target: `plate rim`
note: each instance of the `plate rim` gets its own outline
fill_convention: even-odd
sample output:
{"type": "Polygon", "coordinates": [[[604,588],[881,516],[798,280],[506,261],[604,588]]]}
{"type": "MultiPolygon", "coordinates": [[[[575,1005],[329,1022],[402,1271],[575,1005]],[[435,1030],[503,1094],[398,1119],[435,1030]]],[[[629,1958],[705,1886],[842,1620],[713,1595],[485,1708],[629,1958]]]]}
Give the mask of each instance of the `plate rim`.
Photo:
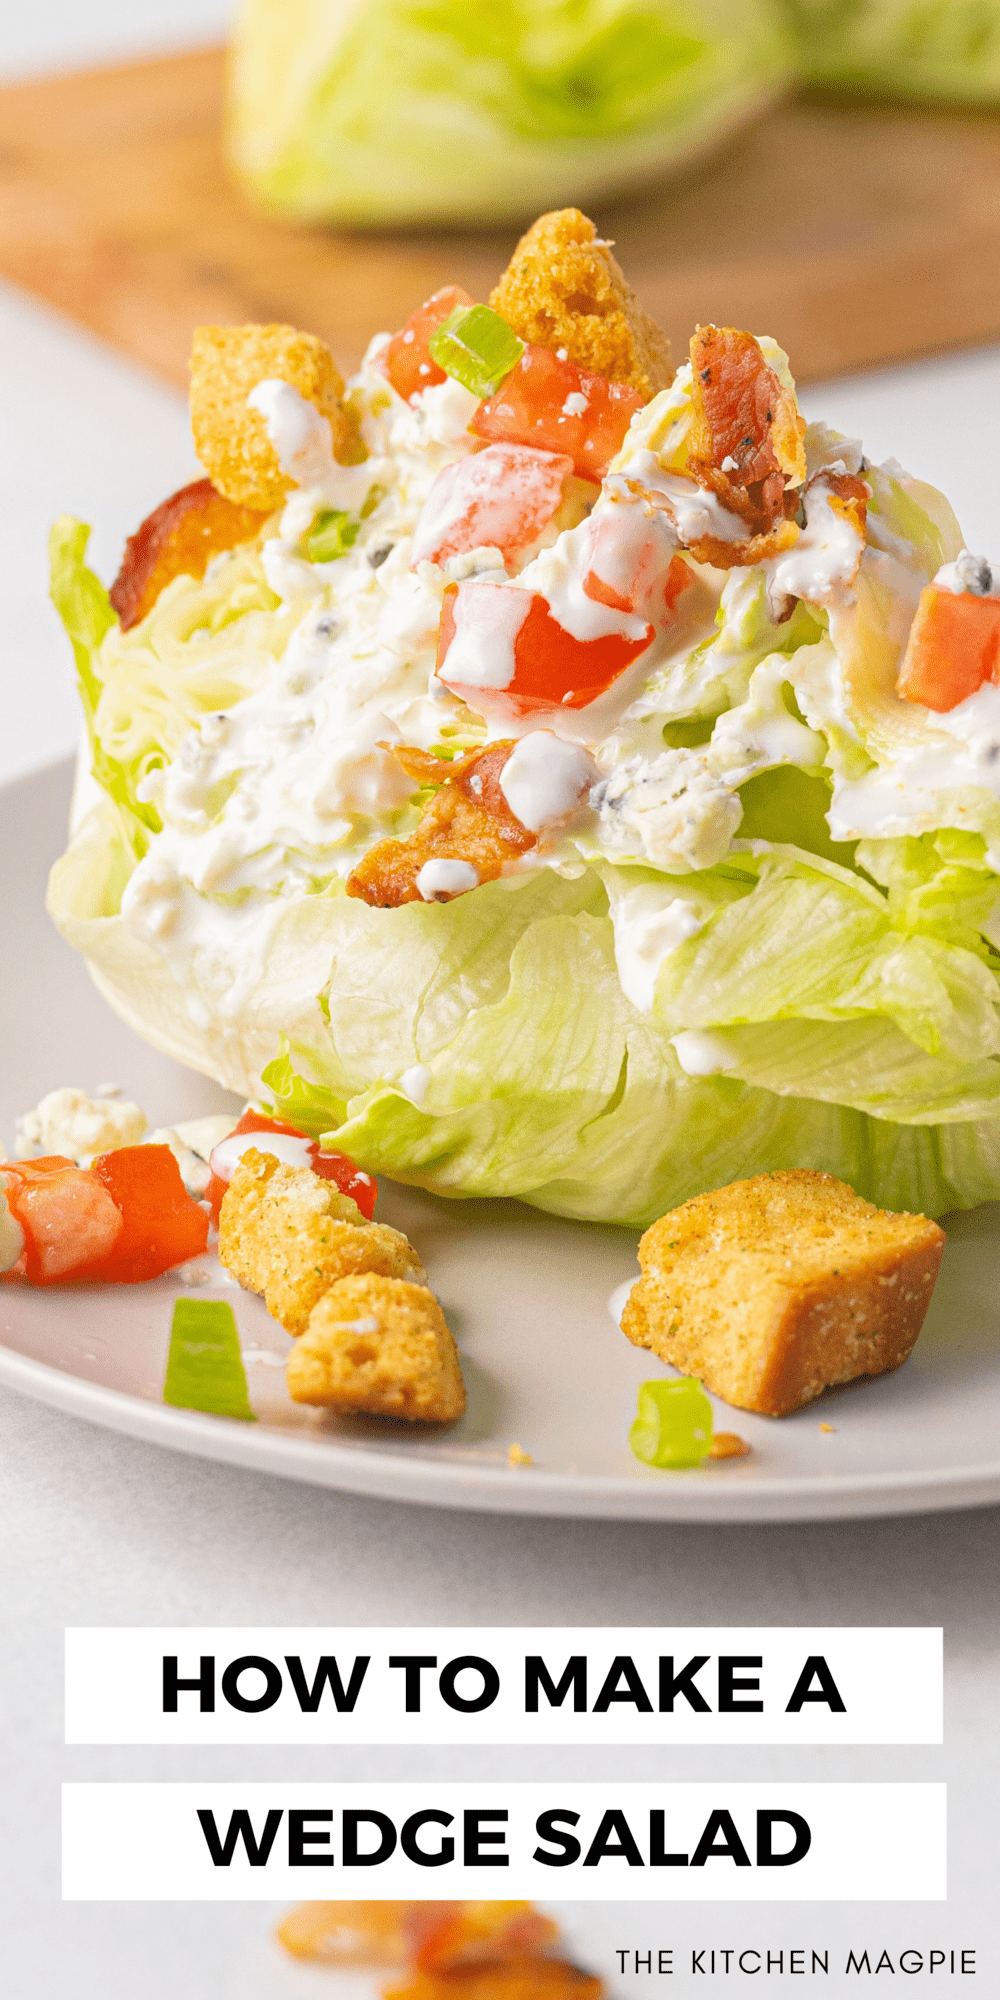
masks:
{"type": "MultiPolygon", "coordinates": [[[[698,1525],[787,1523],[938,1512],[1000,1503],[1000,1460],[937,1468],[784,1476],[763,1473],[742,1479],[694,1472],[582,1473],[506,1464],[502,1455],[480,1462],[401,1454],[324,1435],[293,1433],[262,1424],[251,1426],[198,1412],[180,1410],[80,1376],[8,1345],[0,1332],[0,1384],[60,1412],[163,1448],[273,1476],[397,1503],[542,1518],[608,1519],[698,1525]]],[[[57,757],[0,781],[0,800],[7,804],[60,777],[72,783],[73,758],[57,757]]]]}
{"type": "Polygon", "coordinates": [[[0,1341],[0,1384],[63,1413],[158,1446],[244,1469],[371,1498],[458,1510],[543,1517],[687,1523],[691,1525],[789,1523],[948,1511],[1000,1503],[1000,1462],[922,1472],[859,1473],[776,1479],[765,1476],[750,1485],[701,1479],[697,1473],[664,1473],[661,1480],[548,1471],[543,1468],[408,1459],[371,1448],[290,1434],[154,1402],[90,1381],[19,1352],[0,1341]]]}

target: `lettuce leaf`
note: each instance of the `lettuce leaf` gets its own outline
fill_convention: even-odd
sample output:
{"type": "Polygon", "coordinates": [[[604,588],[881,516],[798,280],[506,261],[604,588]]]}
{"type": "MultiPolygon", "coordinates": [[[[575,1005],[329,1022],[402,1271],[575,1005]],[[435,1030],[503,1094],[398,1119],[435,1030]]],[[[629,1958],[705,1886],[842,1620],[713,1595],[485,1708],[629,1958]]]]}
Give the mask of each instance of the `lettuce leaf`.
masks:
{"type": "Polygon", "coordinates": [[[196,955],[193,982],[181,985],[162,955],[136,937],[117,910],[131,859],[109,800],[93,811],[51,876],[49,907],[62,933],[88,956],[100,989],[145,1038],[251,1098],[260,1098],[262,1073],[277,1109],[376,1171],[453,1195],[514,1196],[567,1216],[642,1226],[687,1196],[750,1172],[793,1166],[825,1168],[880,1202],[938,1213],[1000,1194],[1000,1064],[991,1056],[935,1053],[905,1031],[901,1019],[946,1050],[978,1049],[994,1027],[993,975],[978,957],[944,949],[908,957],[880,890],[834,865],[799,854],[742,854],[689,884],[706,927],[664,967],[656,1013],[639,1015],[619,987],[605,887],[594,871],[566,881],[548,869],[490,884],[454,903],[377,911],[341,894],[275,900],[274,922],[248,983],[237,937],[196,955]],[[669,1043],[676,1026],[727,1015],[739,1070],[701,1078],[684,1074],[669,1043]],[[789,1018],[753,1020],[769,978],[789,1018]],[[902,952],[910,983],[888,971],[886,946],[902,952]],[[690,953],[709,953],[695,980],[690,953]],[[812,927],[812,952],[796,933],[812,927]],[[739,938],[723,926],[742,920],[739,938]]]}
{"type": "Polygon", "coordinates": [[[318,9],[312,0],[243,0],[235,25],[230,71],[229,146],[238,173],[270,207],[300,216],[360,223],[464,218],[480,224],[608,194],[697,153],[762,110],[791,80],[791,42],[775,0],[548,0],[544,6],[511,0],[339,0],[318,9]]]}
{"type": "Polygon", "coordinates": [[[803,72],[810,81],[835,86],[961,103],[1000,102],[1000,6],[996,0],[868,0],[862,7],[852,0],[788,0],[790,15],[798,31],[803,72]]]}

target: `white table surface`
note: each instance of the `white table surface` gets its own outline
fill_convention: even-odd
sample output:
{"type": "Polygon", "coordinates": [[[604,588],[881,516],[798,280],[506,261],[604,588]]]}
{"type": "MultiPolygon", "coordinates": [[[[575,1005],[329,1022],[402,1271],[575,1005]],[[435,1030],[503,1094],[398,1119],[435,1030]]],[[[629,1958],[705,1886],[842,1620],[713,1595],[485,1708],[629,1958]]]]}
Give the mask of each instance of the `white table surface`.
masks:
{"type": "MultiPolygon", "coordinates": [[[[944,1623],[946,1637],[947,1731],[945,1750],[677,1752],[654,1760],[635,1752],[534,1755],[531,1775],[949,1779],[952,1892],[947,1907],[578,1906],[568,1912],[582,1951],[613,1973],[613,1948],[662,1944],[977,1946],[982,1995],[1000,1993],[1000,1927],[995,1913],[1000,1510],[840,1525],[709,1529],[540,1521],[397,1508],[216,1467],[111,1435],[6,1393],[0,1395],[0,1547],[3,1894],[10,1908],[0,1919],[0,1988],[5,2000],[238,2000],[347,1994],[333,1976],[283,1960],[268,1937],[274,1913],[266,1906],[61,1906],[58,1899],[58,1782],[63,1779],[442,1774],[456,1768],[447,1751],[374,1752],[66,1750],[61,1743],[61,1632],[68,1623],[823,1623],[944,1623]]],[[[106,577],[114,572],[123,538],[153,504],[195,472],[182,399],[34,303],[0,287],[0,370],[4,584],[0,780],[27,773],[71,749],[77,729],[67,649],[45,595],[45,534],[56,512],[70,510],[94,522],[93,560],[106,577]]],[[[936,359],[805,391],[802,405],[949,490],[972,546],[1000,554],[995,468],[1000,459],[1000,349],[936,359]]],[[[224,8],[162,3],[128,40],[114,6],[97,9],[90,44],[74,40],[54,7],[9,34],[0,53],[0,72],[177,40],[196,18],[209,34],[224,8]]],[[[481,1751],[464,1759],[463,1775],[530,1774],[515,1753],[481,1751]]],[[[773,1976],[768,1993],[813,1992],[810,1982],[773,1976]]],[[[907,1990],[950,1993],[953,1983],[916,1976],[907,1990]]],[[[617,1995],[651,1990],[641,1977],[614,1978],[617,1995]]],[[[17,1036],[17,1022],[4,1019],[0,973],[0,1033],[17,1036]]],[[[707,1993],[731,1989],[722,1977],[697,1982],[707,1993]]],[[[18,857],[1,856],[0,881],[18,857]]]]}

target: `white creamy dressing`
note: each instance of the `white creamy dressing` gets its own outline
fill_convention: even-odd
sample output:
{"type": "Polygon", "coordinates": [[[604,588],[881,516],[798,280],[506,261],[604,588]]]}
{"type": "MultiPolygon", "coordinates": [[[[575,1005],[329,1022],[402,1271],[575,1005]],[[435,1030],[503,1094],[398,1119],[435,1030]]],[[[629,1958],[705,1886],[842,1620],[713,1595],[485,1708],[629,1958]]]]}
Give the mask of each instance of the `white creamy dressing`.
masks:
{"type": "Polygon", "coordinates": [[[614,1289],[608,1300],[608,1313],[615,1324],[620,1329],[626,1304],[635,1285],[638,1281],[638,1276],[624,1281],[614,1289]]]}
{"type": "Polygon", "coordinates": [[[949,712],[934,715],[922,742],[900,748],[890,765],[876,766],[859,779],[836,783],[828,821],[836,840],[921,834],[943,826],[984,831],[990,866],[1000,871],[1000,820],[995,809],[1000,801],[1000,689],[989,682],[949,712]]]}
{"type": "Polygon", "coordinates": [[[283,1164],[296,1168],[312,1168],[311,1142],[307,1138],[263,1130],[230,1135],[213,1148],[210,1159],[212,1173],[221,1180],[229,1183],[246,1152],[256,1150],[274,1157],[283,1164]]]}
{"type": "MultiPolygon", "coordinates": [[[[816,473],[864,469],[860,446],[814,425],[807,435],[807,528],[794,549],[749,573],[689,564],[692,582],[668,612],[662,590],[679,542],[746,539],[746,525],[684,472],[692,386],[689,366],[637,416],[589,517],[534,554],[515,579],[504,575],[513,507],[475,523],[476,545],[444,556],[490,456],[467,429],[478,399],[450,378],[403,403],[377,370],[378,336],[352,386],[369,457],[357,467],[337,464],[328,421],[287,384],[270,380],[252,392],[283,470],[296,483],[262,561],[289,627],[286,651],[257,691],[191,729],[168,768],[150,772],[140,789],[165,822],[124,891],[121,914],[171,965],[199,1027],[239,1016],[262,978],[286,902],[346,876],[377,838],[409,829],[401,815],[414,791],[393,746],[433,747],[450,734],[474,742],[460,688],[492,739],[512,735],[521,740],[500,781],[515,815],[533,831],[563,823],[582,797],[585,765],[604,774],[570,833],[584,855],[650,864],[671,875],[711,866],[724,855],[743,814],[733,787],[752,771],[777,762],[816,768],[826,733],[836,788],[830,828],[839,840],[963,823],[961,789],[1000,800],[1000,690],[989,688],[924,729],[919,743],[865,774],[848,661],[858,539],[816,473]],[[510,694],[517,638],[537,590],[566,631],[583,643],[610,636],[649,642],[609,689],[583,708],[520,711],[510,694]],[[771,661],[756,638],[762,590],[824,605],[832,636],[771,661]],[[341,509],[360,525],[353,547],[336,562],[309,563],[302,541],[320,507],[341,509]],[[662,720],[692,714],[718,717],[711,744],[699,752],[663,750],[662,720]],[[449,579],[459,582],[445,675],[435,671],[443,593],[449,579]],[[614,608],[583,591],[590,571],[628,609],[614,608]],[[782,676],[793,687],[806,724],[789,714],[781,696],[782,676]]],[[[869,511],[868,559],[884,563],[880,586],[904,640],[921,580],[917,552],[869,511]]],[[[670,896],[637,918],[620,959],[633,993],[650,993],[679,914],[670,896]]],[[[470,865],[444,856],[447,883],[430,894],[457,894],[472,886],[470,865]]],[[[942,586],[968,588],[968,557],[942,572],[942,586]]],[[[790,383],[782,350],[763,340],[767,362],[790,383]]]]}
{"type": "Polygon", "coordinates": [[[507,690],[515,674],[515,643],[531,607],[531,592],[517,584],[504,588],[504,582],[492,576],[470,579],[459,586],[453,605],[454,635],[438,674],[441,681],[447,687],[478,692],[507,690]]]}
{"type": "Polygon", "coordinates": [[[629,891],[611,907],[616,962],[620,984],[625,995],[640,1012],[647,1013],[653,1006],[658,975],[667,958],[684,942],[702,929],[703,921],[691,904],[666,885],[644,883],[629,891]]]}
{"type": "Polygon", "coordinates": [[[598,768],[584,747],[560,739],[549,731],[540,729],[521,737],[504,766],[499,779],[500,788],[512,813],[530,831],[538,833],[548,826],[567,818],[579,808],[585,795],[598,778],[598,768]]]}
{"type": "Polygon", "coordinates": [[[701,1077],[727,1072],[737,1066],[738,1056],[724,1036],[713,1031],[690,1029],[671,1036],[671,1043],[681,1068],[688,1076],[701,1077]]]}
{"type": "Polygon", "coordinates": [[[433,857],[423,864],[416,877],[416,887],[422,899],[428,902],[450,897],[470,891],[479,885],[480,878],[477,868],[464,860],[445,857],[433,857]]]}
{"type": "Polygon", "coordinates": [[[726,543],[739,543],[749,539],[750,531],[740,516],[724,506],[715,493],[700,486],[691,474],[663,469],[660,456],[651,450],[641,450],[615,460],[616,470],[608,474],[605,486],[624,497],[629,494],[628,480],[637,481],[664,500],[679,543],[685,547],[708,537],[726,543]]]}
{"type": "MultiPolygon", "coordinates": [[[[848,594],[857,575],[865,545],[864,538],[845,511],[828,479],[820,472],[807,485],[803,497],[806,523],[793,547],[767,562],[769,603],[779,612],[799,597],[806,602],[825,605],[837,597],[844,602],[853,601],[848,594]]],[[[830,471],[846,471],[846,466],[834,464],[830,471]]]]}
{"type": "Polygon", "coordinates": [[[415,1106],[419,1108],[425,1100],[431,1080],[431,1072],[429,1067],[421,1062],[407,1068],[399,1078],[399,1087],[415,1106]]]}
{"type": "Polygon", "coordinates": [[[783,691],[793,678],[795,658],[776,653],[766,659],[752,672],[746,701],[722,713],[715,725],[706,757],[710,766],[732,789],[741,785],[758,772],[783,764],[794,765],[806,770],[819,769],[827,755],[826,738],[795,718],[784,704],[783,691]]]}

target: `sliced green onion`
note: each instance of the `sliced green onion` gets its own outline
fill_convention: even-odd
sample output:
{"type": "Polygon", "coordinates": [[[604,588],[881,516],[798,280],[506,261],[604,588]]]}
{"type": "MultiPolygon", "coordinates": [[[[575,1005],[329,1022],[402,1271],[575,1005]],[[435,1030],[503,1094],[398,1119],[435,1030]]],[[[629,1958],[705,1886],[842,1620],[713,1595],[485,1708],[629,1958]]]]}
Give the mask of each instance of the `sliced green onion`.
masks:
{"type": "Polygon", "coordinates": [[[247,1421],[257,1421],[250,1404],[233,1308],[225,1301],[181,1298],[174,1305],[170,1346],[162,1399],[174,1406],[247,1421]]]}
{"type": "Polygon", "coordinates": [[[486,305],[476,304],[470,307],[457,307],[429,339],[429,352],[438,366],[481,399],[493,395],[521,358],[526,346],[499,315],[486,305]]]}
{"type": "Polygon", "coordinates": [[[712,1437],[712,1407],[696,1377],[648,1380],[639,1386],[637,1418],[631,1428],[629,1440],[632,1452],[645,1463],[661,1468],[697,1467],[710,1452],[712,1437]]]}
{"type": "Polygon", "coordinates": [[[351,518],[347,511],[325,508],[318,513],[307,532],[304,545],[307,558],[314,563],[323,563],[337,560],[345,555],[353,545],[359,532],[360,522],[351,518]]]}

